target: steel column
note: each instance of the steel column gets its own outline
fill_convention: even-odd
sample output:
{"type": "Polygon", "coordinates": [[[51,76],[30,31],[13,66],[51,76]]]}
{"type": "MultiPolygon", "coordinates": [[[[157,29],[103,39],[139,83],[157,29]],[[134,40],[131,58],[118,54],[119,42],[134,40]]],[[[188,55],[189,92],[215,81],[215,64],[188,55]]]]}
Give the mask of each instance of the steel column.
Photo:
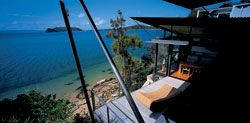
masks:
{"type": "Polygon", "coordinates": [[[155,62],[154,75],[157,73],[157,64],[158,60],[157,62],[158,56],[158,43],[156,43],[155,46],[155,62]]]}
{"type": "Polygon", "coordinates": [[[95,99],[94,90],[92,88],[91,93],[92,105],[94,111],[96,107],[95,106],[95,99]]]}
{"type": "Polygon", "coordinates": [[[92,122],[95,123],[95,121],[93,113],[91,106],[91,105],[87,91],[83,74],[81,67],[81,66],[78,55],[76,47],[73,36],[72,31],[70,25],[69,19],[68,18],[68,14],[65,7],[63,0],[60,0],[60,5],[62,12],[64,20],[67,30],[71,45],[75,60],[77,66],[78,72],[80,79],[84,95],[85,95],[85,98],[89,112],[92,122]]]}
{"type": "Polygon", "coordinates": [[[94,30],[94,31],[99,42],[112,68],[120,85],[121,85],[121,87],[124,93],[126,98],[127,98],[129,105],[130,103],[131,108],[135,115],[138,121],[138,122],[143,123],[144,123],[144,121],[134,101],[132,97],[128,91],[120,74],[112,58],[110,53],[108,51],[107,47],[104,42],[91,16],[83,0],[79,0],[84,10],[89,21],[89,22],[94,30]]]}
{"type": "MultiPolygon", "coordinates": [[[[172,50],[173,46],[174,45],[169,44],[168,55],[168,61],[167,72],[167,76],[170,76],[171,68],[171,62],[172,52],[173,48],[172,50]]],[[[173,25],[171,25],[171,38],[173,41],[173,25]]]]}
{"type": "Polygon", "coordinates": [[[166,39],[166,30],[163,30],[164,32],[163,38],[166,39]]]}
{"type": "Polygon", "coordinates": [[[168,54],[168,61],[167,72],[167,76],[170,76],[171,68],[171,59],[172,55],[173,45],[169,45],[168,54]]]}

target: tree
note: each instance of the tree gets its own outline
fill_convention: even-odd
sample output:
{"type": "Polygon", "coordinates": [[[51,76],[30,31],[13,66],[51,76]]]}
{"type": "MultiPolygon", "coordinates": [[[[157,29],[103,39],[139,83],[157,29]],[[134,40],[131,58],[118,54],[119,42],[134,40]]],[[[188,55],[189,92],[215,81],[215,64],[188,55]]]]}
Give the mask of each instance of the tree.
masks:
{"type": "Polygon", "coordinates": [[[22,94],[18,95],[16,99],[12,100],[13,99],[5,99],[1,101],[0,102],[0,122],[4,123],[7,122],[28,122],[26,123],[33,122],[39,123],[50,122],[64,122],[69,120],[72,115],[72,109],[74,105],[68,100],[62,99],[60,99],[56,100],[51,97],[51,95],[44,96],[42,95],[37,91],[31,91],[27,94],[22,94]]]}
{"type": "Polygon", "coordinates": [[[68,100],[64,99],[56,99],[50,95],[45,96],[41,95],[41,93],[35,90],[32,90],[26,94],[22,94],[18,95],[16,99],[4,99],[0,101],[0,122],[3,123],[18,123],[22,122],[27,123],[34,123],[32,122],[39,123],[63,122],[84,123],[89,123],[91,122],[90,118],[87,113],[86,115],[85,113],[85,117],[80,116],[80,114],[76,114],[73,118],[73,112],[72,114],[75,105],[68,100]]]}
{"type": "Polygon", "coordinates": [[[110,22],[112,30],[112,31],[107,32],[106,36],[109,38],[113,38],[114,40],[112,44],[112,49],[115,55],[115,61],[120,63],[122,65],[118,68],[121,70],[122,76],[125,82],[125,84],[127,87],[131,87],[133,84],[131,77],[133,70],[135,66],[135,62],[136,62],[133,58],[132,54],[130,52],[136,50],[134,49],[140,48],[142,47],[142,43],[138,35],[135,34],[131,35],[127,35],[126,33],[125,24],[125,20],[123,16],[121,11],[119,9],[118,13],[118,17],[115,19],[111,19],[110,22]]]}

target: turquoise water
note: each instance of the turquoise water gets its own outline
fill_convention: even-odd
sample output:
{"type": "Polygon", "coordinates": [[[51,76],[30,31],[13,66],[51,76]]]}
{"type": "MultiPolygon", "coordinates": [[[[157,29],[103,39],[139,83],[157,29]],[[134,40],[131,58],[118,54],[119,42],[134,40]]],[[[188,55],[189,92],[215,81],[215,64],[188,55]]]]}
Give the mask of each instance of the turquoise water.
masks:
{"type": "MultiPolygon", "coordinates": [[[[66,32],[53,33],[37,32],[0,32],[0,98],[10,97],[11,98],[20,93],[33,89],[37,89],[45,93],[55,93],[60,96],[62,96],[68,92],[76,89],[80,84],[69,40],[66,32]]],[[[114,76],[107,61],[97,40],[92,30],[83,32],[74,32],[74,36],[76,43],[85,78],[87,83],[91,84],[104,78],[114,76]]],[[[127,34],[137,33],[143,41],[149,40],[150,38],[157,37],[162,37],[163,32],[159,30],[151,30],[147,31],[152,35],[148,35],[144,30],[129,30],[127,34]]],[[[112,40],[105,37],[105,31],[100,31],[110,52],[112,52],[111,48],[112,40]]],[[[133,53],[137,56],[139,56],[146,51],[142,48],[133,53]]]]}

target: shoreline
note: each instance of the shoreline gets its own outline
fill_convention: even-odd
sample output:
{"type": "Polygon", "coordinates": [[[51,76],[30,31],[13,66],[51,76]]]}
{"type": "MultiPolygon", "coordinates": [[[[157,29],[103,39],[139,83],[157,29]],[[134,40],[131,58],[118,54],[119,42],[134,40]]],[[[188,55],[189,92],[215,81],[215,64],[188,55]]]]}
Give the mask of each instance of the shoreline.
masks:
{"type": "MultiPolygon", "coordinates": [[[[44,94],[56,94],[59,98],[69,91],[73,91],[81,82],[73,80],[77,78],[77,73],[75,67],[74,60],[71,53],[71,49],[67,41],[64,40],[66,36],[61,33],[53,34],[53,35],[40,31],[35,31],[37,34],[30,31],[25,31],[17,35],[20,31],[7,31],[3,36],[3,41],[0,41],[1,46],[7,46],[2,50],[8,49],[6,53],[2,58],[1,64],[3,69],[0,75],[5,78],[1,80],[1,85],[6,89],[0,92],[0,99],[8,98],[13,99],[19,94],[26,93],[27,91],[36,89],[44,94]],[[31,46],[27,50],[27,44],[31,46]],[[70,77],[71,75],[75,77],[70,77]],[[61,43],[59,46],[59,42],[61,43]],[[17,54],[19,55],[12,55],[17,54]]],[[[107,72],[107,69],[111,68],[111,67],[104,55],[101,48],[99,47],[98,42],[95,37],[91,32],[77,32],[76,35],[77,42],[82,47],[79,50],[80,58],[83,65],[84,76],[86,77],[86,83],[91,84],[101,79],[114,76],[114,74],[107,72]],[[86,40],[80,42],[82,35],[86,36],[86,40]],[[93,54],[93,47],[96,50],[93,54]]],[[[142,37],[142,41],[148,40],[147,34],[143,31],[139,31],[138,35],[142,37]]],[[[154,35],[158,36],[161,31],[153,29],[149,31],[154,35]]],[[[111,39],[107,39],[106,44],[111,52],[111,39]]],[[[134,53],[139,55],[145,50],[142,48],[134,53]]],[[[138,31],[128,30],[128,34],[132,34],[138,31]]]]}
{"type": "MultiPolygon", "coordinates": [[[[97,81],[94,85],[90,86],[87,87],[88,90],[92,90],[93,89],[96,95],[103,99],[104,102],[108,102],[114,99],[118,98],[119,94],[118,89],[119,91],[119,87],[118,82],[115,78],[111,77],[112,78],[107,78],[97,81]]],[[[73,109],[73,115],[80,114],[80,116],[85,116],[88,112],[87,105],[85,99],[85,98],[81,92],[81,88],[80,90],[78,86],[74,92],[69,93],[63,97],[63,98],[67,99],[74,104],[75,104],[75,107],[73,109]]],[[[100,101],[95,96],[95,106],[97,107],[101,105],[100,101]]],[[[90,99],[91,105],[92,103],[90,91],[88,91],[88,95],[90,99]]]]}
{"type": "MultiPolygon", "coordinates": [[[[34,82],[33,84],[19,88],[14,89],[1,93],[0,94],[0,100],[6,98],[14,99],[19,94],[26,93],[31,90],[37,90],[41,92],[41,93],[45,95],[48,94],[56,94],[57,99],[58,98],[61,98],[68,94],[75,91],[75,89],[82,85],[81,84],[77,72],[75,72],[54,79],[43,82],[38,83],[34,82]]],[[[107,78],[114,77],[113,71],[112,70],[108,64],[108,62],[103,62],[99,64],[97,64],[87,69],[85,69],[84,73],[86,77],[85,80],[86,80],[86,84],[91,85],[89,86],[96,84],[94,83],[104,78],[107,78]]]]}
{"type": "MultiPolygon", "coordinates": [[[[87,88],[88,90],[92,90],[93,89],[96,95],[102,98],[104,102],[108,102],[114,99],[118,98],[119,94],[118,90],[119,86],[118,81],[113,77],[109,77],[100,80],[96,82],[92,85],[87,86],[87,88]]],[[[72,110],[73,114],[72,116],[74,116],[77,114],[81,114],[79,115],[85,117],[87,113],[88,115],[88,110],[85,98],[81,92],[81,85],[79,84],[78,86],[74,86],[74,91],[65,91],[64,95],[59,97],[60,96],[56,95],[56,99],[66,99],[68,100],[75,105],[72,110]]],[[[95,106],[98,108],[101,104],[97,97],[95,97],[95,106]]],[[[91,96],[90,91],[88,91],[88,94],[91,104],[92,104],[91,96]]],[[[40,91],[43,95],[52,94],[54,93],[47,93],[45,94],[40,91]]],[[[29,92],[28,91],[24,92],[25,93],[29,92]]],[[[61,79],[63,79],[62,77],[61,79]]],[[[27,88],[26,86],[25,88],[27,88]]],[[[30,90],[32,90],[31,88],[30,90]]]]}

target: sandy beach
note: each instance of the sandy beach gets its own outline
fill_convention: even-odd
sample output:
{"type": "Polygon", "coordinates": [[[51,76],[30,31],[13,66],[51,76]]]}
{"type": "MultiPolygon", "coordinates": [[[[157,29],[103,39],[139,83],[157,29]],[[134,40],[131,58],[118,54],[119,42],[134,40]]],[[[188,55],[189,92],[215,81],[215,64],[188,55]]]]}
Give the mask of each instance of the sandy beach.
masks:
{"type": "MultiPolygon", "coordinates": [[[[94,85],[90,86],[87,87],[88,90],[91,90],[93,89],[97,96],[103,99],[104,102],[108,102],[114,99],[118,98],[119,93],[118,95],[119,88],[118,81],[114,78],[105,78],[107,79],[103,79],[95,83],[94,85]]],[[[88,112],[87,106],[84,95],[81,92],[81,86],[75,90],[75,91],[64,96],[64,98],[69,99],[73,104],[74,102],[75,106],[73,109],[73,113],[74,115],[78,113],[82,116],[85,116],[88,112]]],[[[101,104],[100,100],[96,97],[95,98],[95,107],[97,108],[102,105],[101,104]]],[[[91,101],[92,101],[90,95],[91,97],[91,95],[90,91],[88,91],[89,96],[90,100],[91,101]]],[[[91,103],[92,105],[92,102],[91,103]]]]}

